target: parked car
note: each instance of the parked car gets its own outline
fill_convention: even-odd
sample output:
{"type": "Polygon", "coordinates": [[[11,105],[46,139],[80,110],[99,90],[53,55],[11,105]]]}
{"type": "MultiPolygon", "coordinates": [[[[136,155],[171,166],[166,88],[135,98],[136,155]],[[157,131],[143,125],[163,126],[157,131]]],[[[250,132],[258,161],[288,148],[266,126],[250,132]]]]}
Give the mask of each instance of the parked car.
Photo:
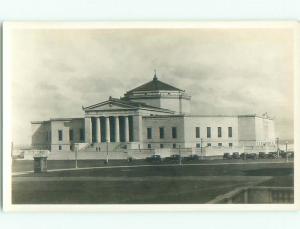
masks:
{"type": "Polygon", "coordinates": [[[241,159],[246,160],[247,158],[246,157],[246,153],[241,153],[240,156],[241,159]]]}
{"type": "Polygon", "coordinates": [[[285,152],[286,151],[281,151],[280,153],[280,157],[283,158],[288,158],[286,157],[290,158],[293,158],[294,156],[294,152],[293,151],[289,151],[285,152]]]}
{"type": "Polygon", "coordinates": [[[278,157],[278,153],[276,152],[269,152],[267,157],[270,159],[277,159],[278,157]]]}
{"type": "Polygon", "coordinates": [[[230,153],[224,153],[223,158],[224,160],[228,159],[232,159],[232,155],[231,157],[230,153]]]}
{"type": "Polygon", "coordinates": [[[172,155],[169,157],[167,157],[163,160],[168,161],[179,161],[180,159],[180,155],[176,154],[172,155]]]}
{"type": "Polygon", "coordinates": [[[256,160],[257,158],[257,154],[255,153],[247,153],[246,156],[247,159],[251,159],[256,160]]]}
{"type": "Polygon", "coordinates": [[[195,161],[199,160],[199,156],[195,154],[193,155],[191,155],[183,158],[183,160],[188,161],[195,161]]]}
{"type": "Polygon", "coordinates": [[[240,157],[239,152],[233,152],[232,157],[234,159],[240,159],[240,157]]]}
{"type": "Polygon", "coordinates": [[[159,155],[153,155],[151,156],[146,158],[146,161],[149,162],[161,162],[161,156],[159,155]]]}
{"type": "Polygon", "coordinates": [[[127,159],[129,163],[133,162],[133,158],[132,157],[128,157],[127,159]]]}
{"type": "Polygon", "coordinates": [[[258,158],[261,159],[266,159],[267,158],[267,154],[264,152],[259,152],[258,158]]]}

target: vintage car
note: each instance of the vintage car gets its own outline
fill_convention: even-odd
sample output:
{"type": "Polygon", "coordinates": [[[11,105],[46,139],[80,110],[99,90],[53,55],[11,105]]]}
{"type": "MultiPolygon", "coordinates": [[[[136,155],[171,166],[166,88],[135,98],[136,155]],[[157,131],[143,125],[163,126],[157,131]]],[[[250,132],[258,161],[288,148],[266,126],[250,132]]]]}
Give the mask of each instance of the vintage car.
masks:
{"type": "Polygon", "coordinates": [[[278,157],[278,153],[276,152],[269,152],[267,156],[267,158],[272,159],[277,159],[278,157]]]}
{"type": "Polygon", "coordinates": [[[233,152],[232,157],[234,159],[240,159],[240,155],[239,152],[233,152]]]}
{"type": "Polygon", "coordinates": [[[199,160],[199,156],[195,154],[188,156],[183,158],[184,161],[195,161],[199,160]]]}
{"type": "Polygon", "coordinates": [[[173,155],[172,155],[168,157],[165,158],[164,161],[179,161],[180,160],[180,156],[181,155],[175,154],[173,155]]]}
{"type": "Polygon", "coordinates": [[[161,162],[161,160],[162,160],[160,155],[153,155],[151,156],[146,158],[146,161],[149,162],[161,162]]]}
{"type": "Polygon", "coordinates": [[[232,155],[231,157],[230,153],[224,153],[223,158],[224,160],[228,159],[232,159],[232,155]]]}
{"type": "Polygon", "coordinates": [[[260,159],[266,159],[268,157],[266,153],[264,152],[259,152],[258,157],[260,159]]]}
{"type": "Polygon", "coordinates": [[[251,159],[256,160],[258,158],[256,153],[247,153],[246,156],[247,159],[251,159]]]}

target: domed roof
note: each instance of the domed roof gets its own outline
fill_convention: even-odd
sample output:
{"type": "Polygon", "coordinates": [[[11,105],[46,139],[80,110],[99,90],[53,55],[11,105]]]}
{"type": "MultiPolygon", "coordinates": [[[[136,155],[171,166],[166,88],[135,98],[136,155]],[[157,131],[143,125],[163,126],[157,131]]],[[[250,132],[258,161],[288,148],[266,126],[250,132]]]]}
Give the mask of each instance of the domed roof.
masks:
{"type": "Polygon", "coordinates": [[[130,94],[134,92],[147,91],[161,91],[159,90],[168,91],[184,91],[173,86],[163,82],[159,80],[158,79],[155,72],[155,74],[152,81],[146,83],[127,92],[127,94],[130,94]]]}

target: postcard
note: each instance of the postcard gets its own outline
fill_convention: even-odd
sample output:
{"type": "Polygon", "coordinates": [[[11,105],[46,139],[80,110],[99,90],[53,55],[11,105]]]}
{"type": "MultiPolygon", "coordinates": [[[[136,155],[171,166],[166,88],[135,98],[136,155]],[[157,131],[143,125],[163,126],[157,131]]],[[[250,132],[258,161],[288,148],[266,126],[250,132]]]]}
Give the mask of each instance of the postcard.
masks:
{"type": "Polygon", "coordinates": [[[299,210],[299,178],[297,174],[300,159],[296,152],[299,147],[299,105],[299,69],[299,24],[295,22],[95,22],[89,23],[67,22],[8,22],[3,24],[3,99],[4,113],[3,144],[4,173],[3,193],[4,209],[8,211],[180,211],[233,210],[299,210]]]}

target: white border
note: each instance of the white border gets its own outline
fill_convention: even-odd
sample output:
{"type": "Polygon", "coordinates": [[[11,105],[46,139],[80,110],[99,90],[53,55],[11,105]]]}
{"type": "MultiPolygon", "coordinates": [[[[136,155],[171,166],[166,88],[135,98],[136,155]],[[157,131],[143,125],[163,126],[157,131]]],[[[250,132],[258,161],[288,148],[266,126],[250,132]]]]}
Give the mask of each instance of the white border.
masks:
{"type": "Polygon", "coordinates": [[[299,110],[300,85],[299,78],[299,57],[300,53],[299,48],[299,23],[292,21],[235,22],[231,21],[223,22],[218,22],[83,22],[22,22],[7,22],[3,24],[3,120],[3,206],[5,211],[54,212],[93,212],[97,211],[108,212],[161,212],[212,211],[252,211],[256,210],[261,211],[272,211],[295,210],[299,209],[299,180],[298,169],[300,157],[296,155],[300,148],[299,143],[300,130],[298,117],[300,117],[299,110]],[[13,29],[21,29],[26,29],[126,29],[130,28],[135,29],[149,29],[153,28],[160,29],[207,29],[221,29],[262,28],[289,28],[294,30],[295,45],[294,72],[294,131],[295,169],[294,173],[295,195],[295,204],[148,204],[135,205],[123,204],[117,204],[109,205],[105,204],[89,205],[80,205],[76,204],[66,205],[12,205],[11,202],[11,142],[12,138],[11,134],[11,79],[9,69],[11,59],[9,49],[10,45],[10,31],[13,29]]]}

